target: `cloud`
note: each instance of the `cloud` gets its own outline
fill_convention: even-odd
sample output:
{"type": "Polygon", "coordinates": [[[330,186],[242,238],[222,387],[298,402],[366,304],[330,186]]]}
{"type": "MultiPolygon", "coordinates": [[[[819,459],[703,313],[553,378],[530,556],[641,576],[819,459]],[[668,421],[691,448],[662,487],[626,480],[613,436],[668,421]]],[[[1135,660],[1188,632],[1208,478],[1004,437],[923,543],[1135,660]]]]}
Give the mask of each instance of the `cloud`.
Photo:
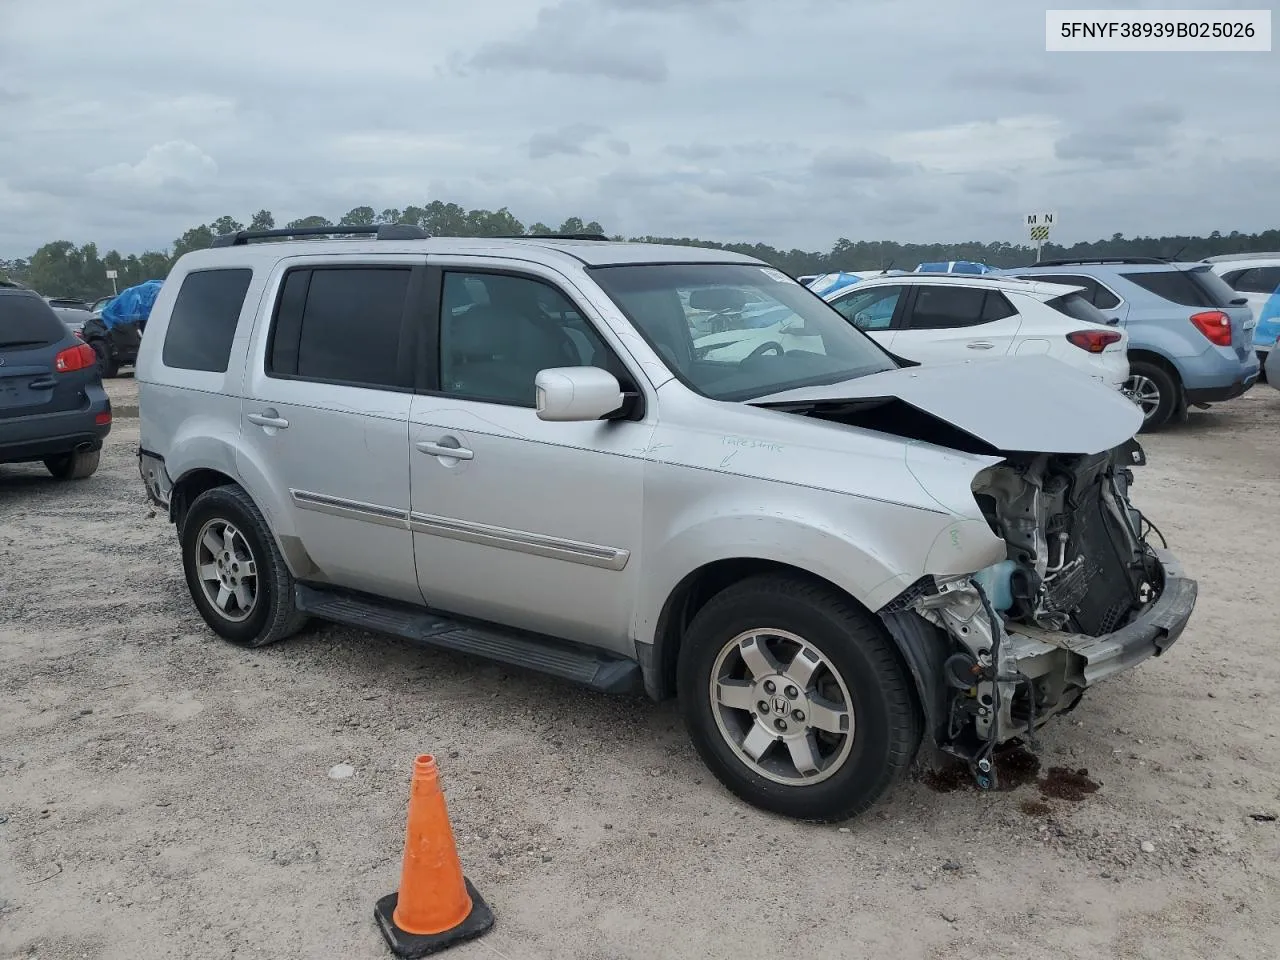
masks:
{"type": "Polygon", "coordinates": [[[826,149],[813,158],[812,170],[817,176],[839,179],[868,180],[881,180],[901,175],[909,169],[906,164],[899,163],[882,154],[860,149],[837,149],[826,149]]]}
{"type": "Polygon", "coordinates": [[[1100,163],[1134,163],[1143,155],[1167,150],[1185,119],[1185,112],[1176,106],[1162,102],[1131,106],[1111,116],[1094,117],[1091,122],[1081,123],[1058,140],[1055,146],[1056,156],[1062,160],[1072,161],[1076,160],[1100,163]]]}
{"type": "Polygon", "coordinates": [[[1270,58],[1179,54],[1153,87],[1151,58],[1044,54],[1042,13],[1017,0],[989,0],[981,12],[943,0],[915,0],[909,17],[887,0],[838,5],[809,0],[489,0],[467,4],[380,0],[377,17],[352,16],[349,0],[309,0],[305,18],[292,5],[223,0],[215,4],[160,4],[152,0],[0,0],[0,258],[26,256],[49,239],[64,238],[128,251],[164,247],[193,224],[270,208],[279,222],[318,212],[334,219],[358,204],[381,209],[444,200],[472,208],[508,208],[523,222],[559,223],[569,216],[600,220],[610,233],[680,235],[825,250],[836,238],[908,240],[1024,239],[1021,214],[1044,204],[1057,210],[1065,243],[1102,236],[1268,229],[1274,225],[1264,198],[1280,189],[1280,133],[1263,121],[1280,91],[1270,58]],[[104,72],[102,50],[130,49],[104,72]]]}
{"type": "Polygon", "coordinates": [[[151,147],[137,164],[121,163],[99,168],[89,174],[89,180],[104,186],[140,190],[162,190],[177,187],[188,187],[202,184],[216,177],[218,172],[217,163],[199,148],[188,141],[174,140],[151,147]]]}
{"type": "Polygon", "coordinates": [[[583,0],[569,0],[539,11],[532,29],[516,39],[492,41],[482,44],[465,63],[476,70],[513,71],[537,71],[568,76],[583,76],[652,84],[661,83],[668,78],[667,64],[661,49],[640,44],[628,45],[627,36],[618,23],[601,19],[598,10],[583,0]]]}

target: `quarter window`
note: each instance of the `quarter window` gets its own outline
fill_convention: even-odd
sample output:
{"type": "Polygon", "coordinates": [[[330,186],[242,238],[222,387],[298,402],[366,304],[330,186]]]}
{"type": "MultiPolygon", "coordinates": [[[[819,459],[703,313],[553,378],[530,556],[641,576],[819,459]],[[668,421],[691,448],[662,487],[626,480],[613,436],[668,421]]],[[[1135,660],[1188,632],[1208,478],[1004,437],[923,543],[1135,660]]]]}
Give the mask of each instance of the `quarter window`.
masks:
{"type": "Polygon", "coordinates": [[[252,274],[248,268],[202,270],[186,274],[171,312],[162,351],[162,364],[171,368],[220,373],[226,372],[238,322],[252,274]]]}

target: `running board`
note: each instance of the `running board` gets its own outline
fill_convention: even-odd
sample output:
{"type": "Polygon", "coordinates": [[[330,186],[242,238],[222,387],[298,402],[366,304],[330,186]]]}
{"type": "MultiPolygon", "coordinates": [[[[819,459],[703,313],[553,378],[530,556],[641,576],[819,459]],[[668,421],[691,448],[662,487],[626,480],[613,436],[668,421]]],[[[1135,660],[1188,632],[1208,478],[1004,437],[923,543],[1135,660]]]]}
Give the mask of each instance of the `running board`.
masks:
{"type": "Polygon", "coordinates": [[[307,586],[295,585],[295,601],[298,609],[310,616],[370,631],[394,635],[409,640],[547,674],[606,693],[623,694],[639,690],[642,676],[637,662],[540,635],[465,623],[420,608],[307,586]]]}

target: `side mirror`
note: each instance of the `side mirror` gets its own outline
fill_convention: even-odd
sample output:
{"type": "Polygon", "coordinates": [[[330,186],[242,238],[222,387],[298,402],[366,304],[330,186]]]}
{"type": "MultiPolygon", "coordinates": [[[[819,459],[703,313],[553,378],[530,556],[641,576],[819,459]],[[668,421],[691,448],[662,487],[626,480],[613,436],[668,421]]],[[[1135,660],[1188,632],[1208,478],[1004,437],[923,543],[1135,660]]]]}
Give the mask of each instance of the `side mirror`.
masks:
{"type": "Polygon", "coordinates": [[[535,377],[536,413],[540,420],[555,422],[577,422],[599,420],[623,407],[626,398],[616,377],[603,369],[587,366],[543,369],[535,377]]]}

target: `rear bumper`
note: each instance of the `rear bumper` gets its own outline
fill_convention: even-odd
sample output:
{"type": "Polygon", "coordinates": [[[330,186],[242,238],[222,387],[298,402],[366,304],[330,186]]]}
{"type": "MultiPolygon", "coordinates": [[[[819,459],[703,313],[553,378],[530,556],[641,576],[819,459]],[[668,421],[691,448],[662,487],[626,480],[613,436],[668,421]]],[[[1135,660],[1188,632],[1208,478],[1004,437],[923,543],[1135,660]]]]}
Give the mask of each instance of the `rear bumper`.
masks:
{"type": "Polygon", "coordinates": [[[111,429],[111,423],[100,424],[96,422],[99,415],[110,414],[110,403],[103,392],[101,398],[91,401],[87,409],[51,414],[41,414],[7,420],[0,423],[0,463],[31,462],[80,449],[99,450],[111,429]]]}
{"type": "Polygon", "coordinates": [[[1252,367],[1252,372],[1240,379],[1226,386],[1205,388],[1187,389],[1184,394],[1189,404],[1224,402],[1239,397],[1245,393],[1255,385],[1259,377],[1260,365],[1256,363],[1252,367]]]}

